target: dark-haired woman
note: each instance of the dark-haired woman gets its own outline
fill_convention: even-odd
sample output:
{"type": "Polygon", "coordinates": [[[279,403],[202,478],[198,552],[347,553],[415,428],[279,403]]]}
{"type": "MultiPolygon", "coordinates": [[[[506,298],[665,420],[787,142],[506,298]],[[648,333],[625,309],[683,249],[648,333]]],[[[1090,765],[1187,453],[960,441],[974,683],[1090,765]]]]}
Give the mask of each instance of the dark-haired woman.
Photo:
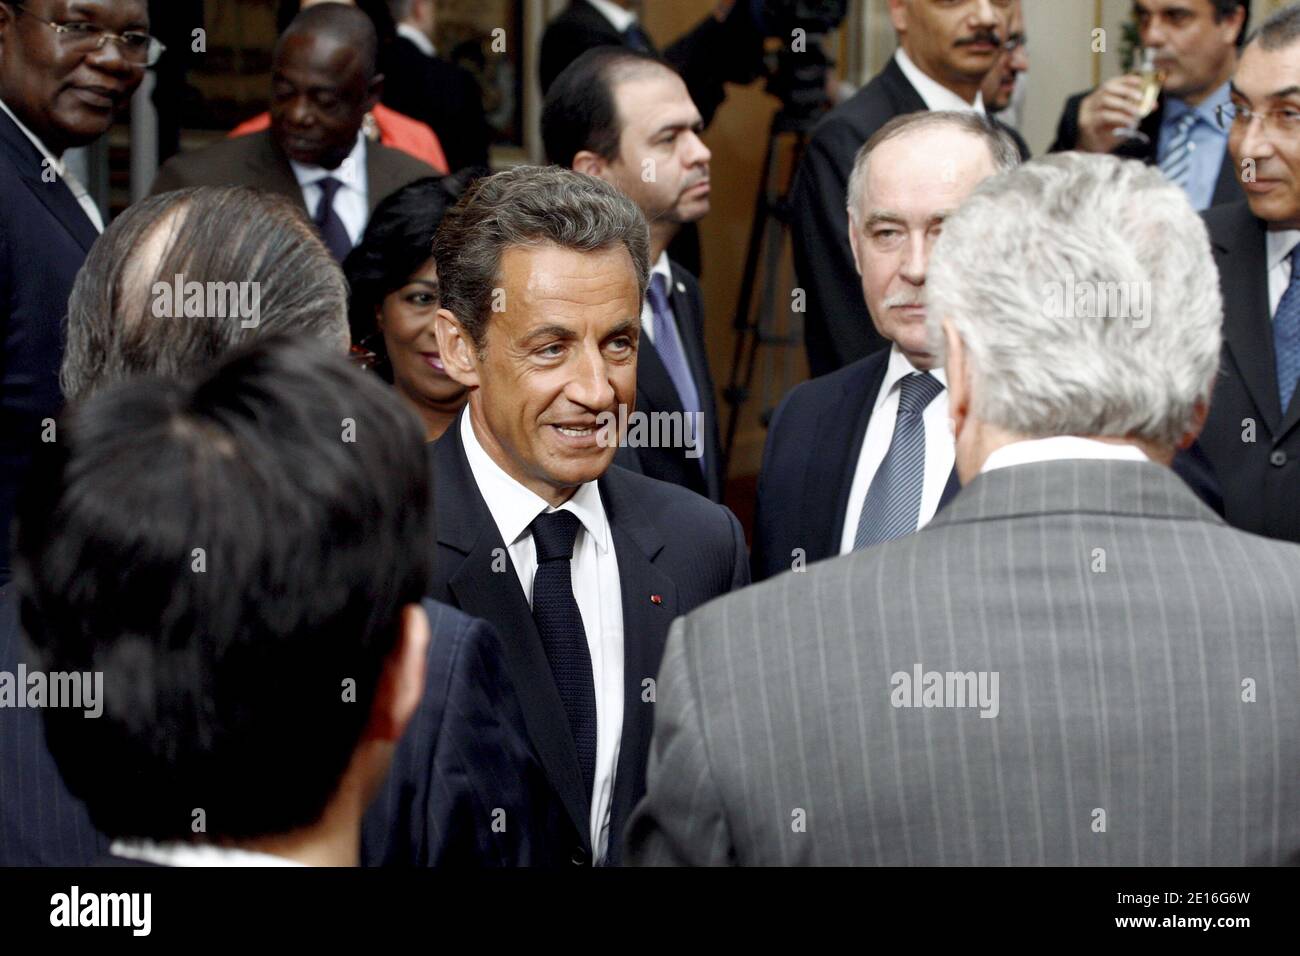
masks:
{"type": "Polygon", "coordinates": [[[433,237],[445,211],[452,205],[472,174],[426,179],[411,183],[386,198],[375,209],[363,237],[343,263],[350,288],[349,320],[354,344],[375,354],[374,370],[390,383],[421,417],[428,441],[436,440],[454,420],[466,401],[466,388],[447,376],[439,355],[434,323],[439,304],[437,272],[431,252],[433,237]]]}

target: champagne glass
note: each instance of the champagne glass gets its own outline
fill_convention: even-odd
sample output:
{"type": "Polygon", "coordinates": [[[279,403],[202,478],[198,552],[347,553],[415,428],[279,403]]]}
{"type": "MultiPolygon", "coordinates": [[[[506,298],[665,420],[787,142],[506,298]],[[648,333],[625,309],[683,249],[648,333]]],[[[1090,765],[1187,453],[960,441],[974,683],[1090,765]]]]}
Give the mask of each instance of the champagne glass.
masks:
{"type": "Polygon", "coordinates": [[[1134,71],[1141,79],[1141,101],[1138,108],[1138,114],[1129,126],[1116,129],[1115,134],[1128,140],[1150,145],[1151,138],[1138,128],[1138,124],[1155,110],[1166,74],[1156,67],[1156,50],[1152,48],[1143,48],[1139,57],[1135,57],[1136,65],[1134,71]]]}

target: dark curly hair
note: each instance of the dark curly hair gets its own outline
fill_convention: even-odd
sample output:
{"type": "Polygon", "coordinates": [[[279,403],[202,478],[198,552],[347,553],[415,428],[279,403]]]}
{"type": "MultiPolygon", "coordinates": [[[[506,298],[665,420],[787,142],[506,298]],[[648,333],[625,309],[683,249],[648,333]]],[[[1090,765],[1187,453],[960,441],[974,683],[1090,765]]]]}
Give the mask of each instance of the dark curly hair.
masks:
{"type": "Polygon", "coordinates": [[[376,310],[388,295],[403,287],[420,268],[433,257],[433,239],[445,212],[453,205],[469,183],[488,172],[484,169],[468,169],[451,176],[422,178],[413,182],[389,195],[378,204],[359,243],[344,260],[343,269],[349,285],[349,323],[353,343],[374,352],[378,359],[375,370],[388,381],[392,380],[391,366],[376,321],[376,310]]]}

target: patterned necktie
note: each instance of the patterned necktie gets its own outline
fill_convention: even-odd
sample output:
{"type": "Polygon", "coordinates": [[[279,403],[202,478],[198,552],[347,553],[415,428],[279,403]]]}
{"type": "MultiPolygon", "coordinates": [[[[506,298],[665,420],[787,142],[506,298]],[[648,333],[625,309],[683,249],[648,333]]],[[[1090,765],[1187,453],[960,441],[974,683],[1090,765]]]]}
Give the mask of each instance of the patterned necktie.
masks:
{"type": "Polygon", "coordinates": [[[927,372],[910,374],[902,379],[897,416],[890,447],[872,481],[861,511],[854,541],[854,551],[912,533],[917,529],[924,479],[925,453],[925,430],[922,416],[925,409],[945,387],[927,372]]]}
{"type": "Polygon", "coordinates": [[[334,198],[343,184],[333,177],[325,177],[315,183],[320,187],[322,195],[317,207],[314,221],[323,240],[336,260],[342,262],[352,248],[352,242],[343,223],[334,208],[334,198]]]}
{"type": "MultiPolygon", "coordinates": [[[[691,370],[687,361],[679,332],[669,302],[667,292],[667,279],[661,272],[652,275],[647,293],[654,318],[655,337],[653,347],[663,363],[682,403],[683,410],[689,413],[696,413],[702,410],[699,394],[691,370]]],[[[687,419],[686,426],[690,431],[694,447],[702,449],[698,436],[694,432],[697,419],[692,416],[687,419]]],[[[697,462],[703,467],[704,457],[702,452],[697,462]]]]}
{"type": "Polygon", "coordinates": [[[597,741],[597,717],[592,664],[583,621],[573,592],[570,561],[580,520],[572,511],[563,510],[537,516],[530,527],[537,553],[537,569],[533,583],[533,614],[576,746],[587,800],[591,801],[594,782],[597,741]]]}
{"type": "Polygon", "coordinates": [[[1300,379],[1300,243],[1290,252],[1291,272],[1289,283],[1280,301],[1274,318],[1273,327],[1277,372],[1282,414],[1286,414],[1300,379]]]}
{"type": "Polygon", "coordinates": [[[1160,163],[1159,167],[1161,171],[1170,182],[1186,190],[1190,184],[1191,164],[1191,132],[1197,121],[1197,113],[1190,108],[1175,124],[1164,159],[1160,163]]]}

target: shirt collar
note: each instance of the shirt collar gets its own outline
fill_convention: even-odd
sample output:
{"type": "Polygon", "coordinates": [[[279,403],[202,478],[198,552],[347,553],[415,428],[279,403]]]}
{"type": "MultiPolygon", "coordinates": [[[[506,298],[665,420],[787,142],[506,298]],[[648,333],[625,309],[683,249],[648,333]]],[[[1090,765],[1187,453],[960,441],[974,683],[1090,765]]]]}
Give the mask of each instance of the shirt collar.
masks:
{"type": "Polygon", "coordinates": [[[1289,258],[1296,246],[1300,241],[1300,230],[1292,229],[1266,232],[1266,246],[1267,270],[1270,271],[1277,267],[1285,260],[1289,258]]]}
{"type": "Polygon", "coordinates": [[[1053,436],[1045,438],[1017,441],[994,450],[986,459],[981,469],[981,473],[1018,465],[1059,460],[1115,460],[1147,462],[1151,461],[1142,450],[1134,445],[1108,442],[1077,436],[1053,436]]]}
{"type": "Polygon", "coordinates": [[[1227,139],[1227,132],[1218,124],[1217,113],[1218,107],[1230,103],[1230,83],[1226,82],[1194,108],[1180,98],[1169,97],[1166,102],[1163,123],[1174,125],[1186,112],[1193,111],[1197,114],[1198,122],[1204,123],[1227,139]]]}
{"type": "Polygon", "coordinates": [[[571,498],[558,508],[552,508],[546,501],[505,472],[489,455],[478,440],[468,407],[460,419],[461,437],[473,477],[507,547],[511,546],[524,536],[532,522],[539,514],[566,509],[575,514],[602,554],[609,548],[609,528],[596,480],[580,485],[571,498]]]}
{"type": "Polygon", "coordinates": [[[933,111],[947,110],[951,111],[985,113],[982,97],[982,93],[977,93],[974,103],[968,103],[960,96],[923,72],[910,58],[900,46],[895,53],[895,60],[905,76],[925,102],[928,108],[933,111]]]}
{"type": "Polygon", "coordinates": [[[667,291],[671,291],[673,283],[673,279],[669,257],[665,249],[656,260],[653,265],[650,272],[651,278],[655,275],[663,275],[665,278],[667,291]]]}
{"type": "Polygon", "coordinates": [[[340,181],[343,187],[349,187],[361,192],[365,192],[366,150],[364,133],[359,130],[352,150],[339,166],[331,171],[315,165],[306,165],[289,158],[290,165],[300,187],[314,184],[328,177],[332,177],[340,181]]]}
{"type": "Polygon", "coordinates": [[[115,856],[175,867],[300,867],[305,865],[287,858],[259,852],[210,844],[190,844],[178,842],[157,843],[149,840],[116,840],[110,846],[110,853],[115,856]]]}
{"type": "MultiPolygon", "coordinates": [[[[924,371],[916,368],[895,343],[891,346],[889,360],[880,391],[878,401],[882,402],[893,390],[899,386],[903,378],[911,374],[924,371]]],[[[928,372],[946,388],[946,374],[943,366],[937,366],[928,372]]]]}
{"type": "Polygon", "coordinates": [[[428,57],[436,57],[436,49],[431,39],[420,30],[408,23],[399,23],[396,28],[396,34],[407,39],[428,57]]]}
{"type": "Polygon", "coordinates": [[[638,18],[635,12],[622,7],[608,0],[587,0],[591,5],[604,16],[621,35],[633,24],[637,22],[638,18]]]}
{"type": "Polygon", "coordinates": [[[53,154],[45,145],[42,140],[33,133],[12,111],[0,98],[0,108],[14,123],[25,136],[52,165],[61,177],[66,176],[66,168],[61,158],[53,154]]]}

